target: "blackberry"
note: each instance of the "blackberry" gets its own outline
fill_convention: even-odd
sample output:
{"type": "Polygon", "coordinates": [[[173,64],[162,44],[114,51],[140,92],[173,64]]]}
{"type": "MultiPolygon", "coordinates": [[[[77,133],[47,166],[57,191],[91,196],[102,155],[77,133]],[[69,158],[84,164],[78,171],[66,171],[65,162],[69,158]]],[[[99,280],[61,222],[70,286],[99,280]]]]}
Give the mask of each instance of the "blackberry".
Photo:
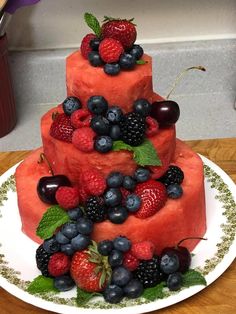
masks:
{"type": "Polygon", "coordinates": [[[124,116],[120,123],[121,133],[121,137],[124,142],[132,146],[137,146],[139,145],[143,142],[145,134],[146,128],[145,118],[138,114],[139,113],[132,112],[125,115],[124,116]]]}
{"type": "Polygon", "coordinates": [[[141,260],[139,265],[137,269],[136,269],[134,273],[134,277],[135,277],[143,284],[144,288],[153,287],[157,285],[161,280],[161,274],[159,268],[159,263],[158,256],[153,255],[155,256],[152,259],[148,260],[141,260]]]}
{"type": "Polygon", "coordinates": [[[104,203],[104,201],[102,197],[95,196],[91,196],[86,200],[85,209],[87,218],[88,218],[94,222],[100,222],[104,221],[107,217],[107,209],[104,203]]]}
{"type": "Polygon", "coordinates": [[[160,181],[166,186],[168,186],[174,184],[178,184],[180,185],[183,181],[184,177],[184,173],[183,172],[179,167],[174,165],[170,165],[167,171],[166,172],[159,180],[160,181]]]}
{"type": "Polygon", "coordinates": [[[46,252],[43,247],[43,244],[42,244],[37,248],[36,253],[36,263],[38,268],[41,272],[43,276],[50,277],[48,270],[48,266],[49,260],[52,254],[46,252]]]}

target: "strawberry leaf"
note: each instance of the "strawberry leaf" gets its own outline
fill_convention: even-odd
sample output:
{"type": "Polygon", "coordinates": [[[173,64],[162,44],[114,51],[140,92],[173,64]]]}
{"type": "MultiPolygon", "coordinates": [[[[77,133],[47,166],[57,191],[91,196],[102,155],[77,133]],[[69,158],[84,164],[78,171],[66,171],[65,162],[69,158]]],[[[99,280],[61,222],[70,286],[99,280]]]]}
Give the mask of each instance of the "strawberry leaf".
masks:
{"type": "Polygon", "coordinates": [[[183,281],[182,285],[185,287],[188,287],[196,285],[207,285],[207,283],[203,275],[199,272],[192,269],[191,269],[184,273],[183,276],[183,281]]]}
{"type": "Polygon", "coordinates": [[[42,293],[51,292],[59,292],[59,290],[55,288],[53,282],[53,278],[46,277],[41,275],[40,275],[34,279],[29,285],[27,288],[27,291],[32,294],[42,293]]]}
{"type": "Polygon", "coordinates": [[[40,238],[44,240],[49,238],[52,237],[57,228],[66,223],[70,221],[70,219],[67,213],[60,206],[56,205],[46,209],[48,210],[44,213],[42,218],[37,228],[36,233],[40,238]]]}
{"type": "Polygon", "coordinates": [[[165,292],[164,294],[163,288],[165,287],[165,283],[163,282],[160,283],[154,287],[148,288],[145,289],[142,296],[143,297],[148,300],[151,301],[153,301],[157,299],[163,299],[165,296],[165,292]]]}
{"type": "Polygon", "coordinates": [[[95,16],[90,13],[85,12],[84,17],[85,21],[87,24],[93,31],[97,37],[100,37],[101,33],[101,28],[99,22],[95,16]]]}
{"type": "Polygon", "coordinates": [[[87,292],[83,290],[78,287],[77,288],[77,295],[76,302],[78,306],[82,306],[86,304],[90,300],[94,297],[97,296],[101,296],[102,294],[96,292],[92,292],[94,293],[87,292]]]}

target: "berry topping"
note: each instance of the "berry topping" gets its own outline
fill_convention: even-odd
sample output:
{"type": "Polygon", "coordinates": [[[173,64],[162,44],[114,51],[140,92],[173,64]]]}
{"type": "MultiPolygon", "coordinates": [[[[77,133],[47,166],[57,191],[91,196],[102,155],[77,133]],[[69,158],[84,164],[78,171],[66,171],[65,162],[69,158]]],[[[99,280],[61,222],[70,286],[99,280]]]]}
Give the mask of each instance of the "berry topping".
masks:
{"type": "Polygon", "coordinates": [[[58,252],[60,249],[60,245],[54,236],[48,239],[43,242],[43,247],[46,252],[52,254],[58,252]]]}
{"type": "Polygon", "coordinates": [[[70,118],[70,117],[63,113],[61,114],[56,114],[54,119],[51,125],[50,130],[50,135],[56,139],[67,142],[71,142],[72,140],[72,136],[74,129],[71,123],[70,118]]]}
{"type": "Polygon", "coordinates": [[[114,249],[110,252],[110,253],[108,257],[108,261],[111,267],[114,267],[121,266],[123,261],[123,253],[121,251],[114,249]]]}
{"type": "Polygon", "coordinates": [[[147,137],[151,137],[157,134],[159,130],[159,125],[157,121],[150,116],[147,116],[146,119],[146,126],[147,124],[146,135],[147,137]]]}
{"type": "Polygon", "coordinates": [[[67,291],[72,289],[75,285],[75,283],[72,278],[68,275],[64,275],[54,278],[54,287],[60,291],[67,291]]]}
{"type": "Polygon", "coordinates": [[[96,51],[91,51],[90,53],[89,51],[88,58],[88,59],[91,65],[95,67],[98,67],[103,65],[103,61],[100,56],[98,52],[96,51]]]}
{"type": "Polygon", "coordinates": [[[182,170],[178,166],[172,165],[170,165],[168,169],[164,175],[159,179],[162,183],[166,185],[166,186],[174,184],[180,184],[182,183],[184,178],[184,174],[182,170]]]}
{"type": "Polygon", "coordinates": [[[121,191],[117,188],[110,188],[105,192],[104,197],[105,204],[110,207],[114,207],[120,204],[121,204],[122,199],[122,195],[121,191]]]}
{"type": "Polygon", "coordinates": [[[132,22],[133,19],[129,20],[121,19],[117,19],[105,17],[105,22],[102,26],[102,38],[113,38],[120,41],[124,48],[125,49],[132,47],[136,39],[137,35],[136,29],[134,24],[132,22]]]}
{"type": "Polygon", "coordinates": [[[134,178],[135,178],[137,182],[143,182],[147,181],[150,177],[151,175],[150,170],[146,168],[140,168],[142,167],[135,169],[134,178]]]}
{"type": "Polygon", "coordinates": [[[150,241],[141,241],[143,242],[134,243],[132,244],[131,251],[130,251],[133,256],[140,260],[148,260],[152,259],[152,258],[154,254],[155,248],[154,244],[150,241]]]}
{"type": "Polygon", "coordinates": [[[78,234],[78,235],[74,237],[71,241],[72,249],[73,247],[74,251],[81,251],[87,248],[91,243],[90,237],[86,235],[80,234],[78,234]]]}
{"type": "Polygon", "coordinates": [[[69,222],[65,224],[64,224],[61,229],[60,231],[63,235],[69,239],[71,239],[75,237],[76,235],[77,237],[78,231],[76,223],[72,222],[73,223],[69,222]]]}
{"type": "Polygon", "coordinates": [[[106,99],[102,96],[96,95],[94,96],[92,96],[88,99],[87,104],[88,110],[92,113],[98,115],[102,114],[106,112],[108,108],[108,103],[106,99]]]}
{"type": "Polygon", "coordinates": [[[170,274],[167,279],[167,287],[168,287],[170,291],[176,291],[180,289],[182,284],[183,278],[182,274],[180,272],[177,272],[170,274]]]}
{"type": "Polygon", "coordinates": [[[132,146],[136,146],[141,145],[144,139],[146,127],[145,118],[138,114],[134,112],[125,115],[120,123],[121,133],[122,140],[127,144],[131,145],[132,146]]]}
{"type": "Polygon", "coordinates": [[[123,187],[126,189],[131,191],[135,189],[137,183],[135,179],[133,177],[129,176],[124,176],[123,181],[123,187]]]}
{"type": "Polygon", "coordinates": [[[89,127],[83,127],[78,129],[77,129],[73,132],[72,141],[73,145],[78,149],[83,152],[90,152],[94,150],[94,139],[96,135],[94,131],[89,127]]]}
{"type": "Polygon", "coordinates": [[[120,302],[121,302],[122,298],[123,300],[124,293],[121,287],[118,286],[114,284],[109,284],[105,289],[103,294],[104,296],[105,301],[112,304],[116,304],[120,302]]]}
{"type": "Polygon", "coordinates": [[[93,227],[93,223],[90,219],[86,218],[80,218],[78,222],[77,223],[77,229],[79,233],[86,235],[90,235],[92,233],[93,227]]]}
{"type": "Polygon", "coordinates": [[[122,224],[128,217],[128,212],[126,208],[122,206],[118,206],[118,207],[109,208],[108,213],[108,217],[111,222],[115,224],[122,224]]]}
{"type": "Polygon", "coordinates": [[[94,131],[95,132],[99,135],[108,135],[110,130],[110,126],[109,122],[105,117],[98,115],[99,116],[94,116],[91,121],[91,127],[94,131]]]}
{"type": "Polygon", "coordinates": [[[136,257],[132,255],[130,251],[124,254],[123,261],[123,266],[130,270],[130,271],[134,271],[139,265],[139,261],[136,257]]]}
{"type": "Polygon", "coordinates": [[[106,38],[102,40],[99,46],[99,53],[102,60],[106,63],[113,63],[118,62],[121,55],[124,51],[122,44],[118,40],[111,38],[106,38]]]}
{"type": "Polygon", "coordinates": [[[91,113],[86,109],[81,109],[73,112],[71,116],[71,123],[74,128],[90,127],[90,122],[92,118],[91,113]]]}
{"type": "Polygon", "coordinates": [[[107,186],[110,188],[117,188],[121,186],[123,181],[123,175],[119,172],[113,172],[109,174],[106,180],[107,186]]]}
{"type": "Polygon", "coordinates": [[[131,279],[128,283],[123,289],[125,296],[132,299],[137,298],[141,296],[143,292],[143,286],[142,284],[139,280],[135,279],[131,279]]]}
{"type": "Polygon", "coordinates": [[[91,39],[90,44],[91,49],[94,51],[98,51],[98,50],[100,43],[100,39],[98,38],[93,38],[95,39],[91,39]]]}
{"type": "Polygon", "coordinates": [[[131,195],[128,195],[125,201],[125,205],[129,212],[135,212],[140,208],[141,204],[141,200],[139,196],[134,194],[129,194],[131,195]]]}
{"type": "Polygon", "coordinates": [[[89,34],[87,34],[82,40],[80,49],[81,51],[82,56],[86,59],[88,59],[88,55],[92,50],[91,46],[90,45],[91,40],[96,38],[96,35],[91,33],[89,34]]]}
{"type": "Polygon", "coordinates": [[[85,170],[82,172],[81,179],[82,184],[89,195],[96,196],[102,195],[104,192],[106,188],[106,182],[104,178],[100,172],[96,169],[95,168],[93,169],[85,170]]]}
{"type": "Polygon", "coordinates": [[[170,274],[176,272],[179,268],[179,264],[180,266],[178,255],[172,252],[168,251],[169,252],[165,252],[161,257],[160,262],[160,267],[161,271],[165,274],[170,274]]]}
{"type": "Polygon", "coordinates": [[[135,273],[135,277],[143,284],[144,288],[153,287],[157,285],[161,280],[161,275],[159,269],[159,264],[158,257],[154,255],[152,259],[148,260],[144,260],[140,261],[140,263],[138,267],[134,273],[135,273]]]}
{"type": "Polygon", "coordinates": [[[134,58],[131,54],[125,53],[121,55],[119,60],[119,64],[121,68],[122,69],[126,70],[130,70],[134,68],[136,64],[136,61],[135,56],[134,58]]]}
{"type": "Polygon", "coordinates": [[[172,184],[168,186],[167,187],[167,193],[169,198],[175,199],[180,198],[183,194],[183,190],[181,186],[177,184],[172,184]]]}
{"type": "Polygon", "coordinates": [[[59,253],[55,253],[50,257],[48,265],[48,269],[49,273],[51,276],[56,277],[61,276],[65,274],[69,271],[71,262],[70,263],[70,259],[68,256],[61,252],[57,252],[59,253]]]}
{"type": "Polygon", "coordinates": [[[111,123],[116,124],[121,121],[122,116],[123,118],[123,113],[121,108],[117,106],[112,106],[107,110],[106,115],[107,120],[111,123]]]}
{"type": "Polygon", "coordinates": [[[94,146],[95,150],[101,153],[106,153],[112,150],[113,142],[110,136],[101,135],[103,136],[99,136],[95,139],[95,143],[94,146]]]}
{"type": "Polygon", "coordinates": [[[113,242],[109,240],[104,240],[100,242],[99,241],[97,248],[98,248],[98,252],[102,255],[104,256],[108,256],[110,254],[114,247],[113,244],[113,242]]]}
{"type": "Polygon", "coordinates": [[[47,277],[50,276],[48,270],[48,266],[49,260],[52,254],[45,251],[44,247],[43,249],[43,244],[42,244],[37,248],[36,253],[36,260],[37,268],[41,271],[42,275],[47,277]]]}
{"type": "Polygon", "coordinates": [[[104,72],[109,75],[114,76],[119,74],[121,69],[120,70],[120,65],[117,63],[106,63],[104,66],[104,72]]]}
{"type": "Polygon", "coordinates": [[[75,207],[77,208],[73,208],[67,211],[67,213],[69,216],[71,220],[77,221],[79,218],[83,217],[83,209],[80,207],[75,207]]]}
{"type": "Polygon", "coordinates": [[[163,207],[167,199],[167,195],[165,186],[160,182],[154,181],[156,180],[149,180],[143,183],[139,183],[136,188],[135,190],[135,194],[136,194],[141,198],[142,202],[140,209],[134,214],[138,218],[144,219],[153,215],[163,207]]]}
{"type": "Polygon", "coordinates": [[[134,103],[133,108],[134,108],[134,112],[135,112],[145,117],[149,115],[151,111],[151,105],[147,99],[139,98],[141,99],[137,99],[134,103]]]}
{"type": "Polygon", "coordinates": [[[65,209],[70,209],[76,207],[79,203],[79,196],[78,189],[74,187],[68,187],[62,186],[61,188],[60,186],[56,192],[56,199],[59,205],[65,209]]]}
{"type": "Polygon", "coordinates": [[[94,222],[100,222],[104,221],[107,217],[107,209],[104,203],[104,201],[102,197],[94,196],[92,196],[88,198],[85,204],[85,206],[86,216],[94,222]]]}
{"type": "Polygon", "coordinates": [[[129,54],[130,54],[134,57],[135,57],[136,60],[138,60],[142,57],[144,52],[142,47],[139,45],[133,45],[131,49],[129,50],[129,54]]]}
{"type": "Polygon", "coordinates": [[[126,286],[129,281],[130,281],[132,277],[132,273],[129,270],[122,266],[117,266],[119,267],[114,268],[112,272],[111,282],[114,284],[118,285],[120,287],[126,286]]]}
{"type": "Polygon", "coordinates": [[[70,96],[71,97],[67,97],[64,101],[62,105],[63,109],[63,110],[65,114],[70,116],[73,112],[81,108],[82,106],[80,100],[78,98],[70,96]]]}
{"type": "Polygon", "coordinates": [[[114,248],[122,252],[126,252],[130,250],[131,246],[131,241],[125,237],[123,236],[119,236],[117,237],[113,240],[113,242],[114,248]]]}

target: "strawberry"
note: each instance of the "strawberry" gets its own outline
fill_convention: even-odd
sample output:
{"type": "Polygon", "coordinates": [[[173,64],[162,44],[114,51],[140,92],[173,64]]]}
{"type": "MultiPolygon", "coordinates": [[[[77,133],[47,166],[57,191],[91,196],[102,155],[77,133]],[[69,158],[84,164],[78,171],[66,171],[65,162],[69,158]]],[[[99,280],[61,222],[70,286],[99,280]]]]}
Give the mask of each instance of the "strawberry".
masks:
{"type": "Polygon", "coordinates": [[[111,269],[109,265],[107,257],[103,257],[99,254],[97,250],[97,246],[95,242],[93,242],[93,245],[89,246],[89,248],[85,250],[81,251],[77,251],[73,256],[71,264],[70,273],[77,286],[84,290],[88,292],[98,292],[102,291],[105,287],[110,278],[111,274],[111,269]]]}
{"type": "Polygon", "coordinates": [[[105,22],[102,26],[101,33],[102,38],[113,38],[120,41],[125,50],[131,48],[135,41],[137,36],[137,34],[135,26],[132,22],[133,19],[129,20],[123,19],[117,19],[106,17],[105,18],[105,22]]]}
{"type": "Polygon", "coordinates": [[[90,152],[94,150],[94,139],[96,135],[96,133],[89,127],[84,127],[82,128],[77,129],[73,132],[72,141],[73,145],[78,149],[83,152],[90,152]]]}
{"type": "Polygon", "coordinates": [[[90,46],[90,41],[95,38],[96,38],[96,35],[91,33],[90,33],[86,35],[82,40],[80,49],[81,51],[82,56],[86,59],[88,59],[88,55],[92,50],[92,48],[90,46]]]}
{"type": "Polygon", "coordinates": [[[93,169],[84,170],[82,173],[81,178],[81,185],[83,185],[84,189],[87,193],[89,195],[95,196],[99,196],[103,194],[106,188],[106,181],[104,177],[102,175],[97,169],[93,168],[93,169]]]}
{"type": "Polygon", "coordinates": [[[70,209],[75,207],[79,205],[79,195],[78,188],[74,187],[73,187],[62,186],[57,189],[55,197],[59,205],[65,209],[70,209]]]}
{"type": "Polygon", "coordinates": [[[140,242],[132,244],[131,250],[131,254],[139,260],[148,260],[152,259],[152,258],[154,254],[155,248],[154,244],[150,241],[143,241],[141,242],[140,242]]]}
{"type": "Polygon", "coordinates": [[[70,117],[63,113],[59,114],[54,115],[54,119],[51,125],[50,130],[50,135],[55,138],[62,141],[68,142],[72,142],[72,136],[74,129],[72,125],[71,124],[70,117]]]}
{"type": "Polygon", "coordinates": [[[117,40],[112,38],[106,38],[102,40],[99,46],[99,52],[100,56],[104,62],[109,63],[111,63],[118,62],[121,55],[124,51],[122,44],[117,40]]]}
{"type": "Polygon", "coordinates": [[[134,215],[138,218],[144,219],[153,215],[163,207],[167,199],[167,196],[166,187],[160,182],[151,179],[143,183],[141,183],[136,186],[135,193],[137,195],[141,198],[142,202],[141,206],[137,212],[134,215]]]}
{"type": "Polygon", "coordinates": [[[49,260],[48,267],[48,271],[51,276],[56,277],[61,276],[65,274],[70,270],[70,266],[71,262],[69,257],[65,254],[61,252],[57,252],[57,253],[52,254],[49,260]]]}
{"type": "Polygon", "coordinates": [[[133,271],[139,266],[139,260],[133,255],[132,254],[129,250],[128,252],[125,252],[123,258],[123,263],[122,263],[124,267],[126,267],[128,270],[133,271]]]}

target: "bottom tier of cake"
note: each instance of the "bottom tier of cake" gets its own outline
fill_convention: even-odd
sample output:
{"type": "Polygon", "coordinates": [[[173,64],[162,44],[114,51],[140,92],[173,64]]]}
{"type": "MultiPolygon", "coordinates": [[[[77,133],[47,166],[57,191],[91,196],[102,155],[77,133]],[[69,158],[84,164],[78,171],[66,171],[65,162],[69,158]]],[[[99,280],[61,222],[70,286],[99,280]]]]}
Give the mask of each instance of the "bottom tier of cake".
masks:
{"type": "MultiPolygon", "coordinates": [[[[184,192],[182,198],[175,200],[169,199],[161,210],[151,217],[144,219],[137,218],[132,215],[122,224],[117,225],[107,221],[95,224],[94,231],[91,237],[97,241],[114,238],[118,235],[123,235],[129,238],[133,243],[145,240],[150,240],[155,244],[158,254],[162,248],[175,245],[180,240],[187,237],[200,237],[204,235],[206,231],[206,214],[204,184],[203,164],[199,156],[194,152],[185,144],[177,139],[175,155],[171,163],[178,166],[183,170],[185,177],[182,186],[184,192]]],[[[30,238],[38,243],[42,242],[36,235],[36,229],[38,224],[49,205],[42,202],[38,197],[36,189],[39,179],[50,174],[46,163],[38,163],[40,153],[42,152],[42,147],[31,153],[17,168],[15,173],[19,211],[22,223],[22,231],[30,238]]],[[[185,242],[185,245],[191,252],[200,240],[189,240],[185,242]]]]}

